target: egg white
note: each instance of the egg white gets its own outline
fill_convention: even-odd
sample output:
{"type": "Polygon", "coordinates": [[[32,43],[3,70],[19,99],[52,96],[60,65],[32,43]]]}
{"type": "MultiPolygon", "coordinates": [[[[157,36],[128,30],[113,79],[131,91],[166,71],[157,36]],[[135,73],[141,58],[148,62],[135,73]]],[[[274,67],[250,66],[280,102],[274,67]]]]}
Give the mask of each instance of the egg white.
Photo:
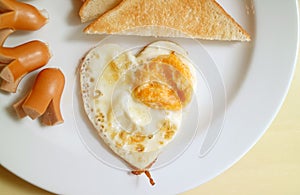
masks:
{"type": "Polygon", "coordinates": [[[171,51],[175,51],[178,55],[185,56],[180,58],[191,67],[190,62],[186,60],[187,54],[180,46],[174,43],[166,41],[158,41],[148,46],[137,55],[137,57],[130,52],[123,53],[124,50],[119,46],[115,44],[108,44],[96,47],[89,52],[83,60],[80,70],[80,82],[84,108],[90,120],[96,129],[99,135],[110,148],[119,156],[133,167],[137,169],[145,169],[151,165],[156,159],[163,148],[175,138],[181,122],[182,111],[169,111],[152,109],[141,103],[135,100],[131,94],[133,87],[132,82],[135,76],[135,71],[150,59],[156,56],[170,54],[171,51]]]}

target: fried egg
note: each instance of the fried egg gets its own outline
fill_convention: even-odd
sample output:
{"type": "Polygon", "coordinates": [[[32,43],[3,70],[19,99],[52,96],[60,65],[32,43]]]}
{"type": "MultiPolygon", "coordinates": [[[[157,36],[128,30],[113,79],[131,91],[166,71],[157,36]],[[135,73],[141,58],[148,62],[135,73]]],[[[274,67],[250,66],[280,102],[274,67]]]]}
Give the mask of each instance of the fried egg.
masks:
{"type": "Polygon", "coordinates": [[[191,71],[192,65],[185,57],[175,51],[164,48],[161,46],[157,48],[158,41],[154,44],[149,46],[139,55],[138,59],[141,64],[148,64],[135,76],[138,83],[136,88],[133,94],[135,97],[145,104],[153,108],[157,109],[176,110],[180,110],[190,102],[193,92],[195,81],[194,71],[191,71]]]}
{"type": "Polygon", "coordinates": [[[188,104],[192,97],[195,80],[193,69],[185,51],[178,45],[174,43],[166,41],[159,41],[151,44],[146,47],[139,53],[135,55],[129,51],[123,52],[125,50],[115,44],[107,44],[96,47],[89,52],[85,57],[80,68],[80,83],[85,112],[97,131],[99,135],[112,150],[116,154],[128,163],[133,169],[143,170],[149,168],[156,159],[163,148],[175,138],[180,127],[182,116],[182,109],[188,104]]]}

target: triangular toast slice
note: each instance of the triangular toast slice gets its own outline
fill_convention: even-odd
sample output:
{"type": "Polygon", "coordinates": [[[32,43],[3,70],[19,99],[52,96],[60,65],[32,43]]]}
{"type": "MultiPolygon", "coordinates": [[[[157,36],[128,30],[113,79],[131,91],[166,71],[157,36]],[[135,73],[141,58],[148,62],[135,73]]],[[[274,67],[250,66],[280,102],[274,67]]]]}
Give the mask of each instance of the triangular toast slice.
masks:
{"type": "Polygon", "coordinates": [[[111,9],[117,5],[122,1],[120,0],[85,0],[83,4],[80,9],[79,14],[81,21],[82,22],[86,22],[95,19],[107,11],[111,9]]]}
{"type": "Polygon", "coordinates": [[[148,36],[179,37],[184,37],[205,39],[212,40],[227,40],[250,41],[250,36],[225,10],[214,0],[139,0],[124,0],[118,5],[98,18],[98,19],[85,28],[84,32],[90,34],[120,34],[148,36]]]}

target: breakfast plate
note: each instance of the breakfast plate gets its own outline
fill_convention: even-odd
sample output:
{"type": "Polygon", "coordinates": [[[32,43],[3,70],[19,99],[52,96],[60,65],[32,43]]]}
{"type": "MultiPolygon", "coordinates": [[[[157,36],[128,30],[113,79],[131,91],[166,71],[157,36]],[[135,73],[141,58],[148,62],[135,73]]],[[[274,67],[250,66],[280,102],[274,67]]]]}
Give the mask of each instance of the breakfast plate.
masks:
{"type": "Polygon", "coordinates": [[[81,24],[77,13],[80,6],[80,1],[76,0],[62,2],[57,0],[47,1],[32,0],[28,2],[40,8],[48,11],[50,20],[48,24],[38,31],[32,32],[17,32],[8,38],[4,45],[14,46],[35,39],[48,42],[53,55],[46,67],[59,67],[66,76],[66,83],[61,105],[62,113],[65,120],[63,124],[51,127],[41,126],[38,120],[33,121],[29,118],[17,119],[11,105],[18,100],[28,91],[36,75],[37,71],[25,76],[15,94],[0,93],[0,120],[2,125],[0,129],[0,163],[9,170],[25,180],[46,190],[59,194],[117,194],[121,193],[130,194],[173,194],[182,192],[202,184],[222,173],[236,162],[253,146],[266,130],[276,115],[287,93],[293,75],[298,47],[298,8],[297,1],[271,1],[246,0],[235,2],[224,0],[217,1],[252,35],[252,41],[248,43],[208,41],[177,39],[171,40],[178,42],[191,53],[201,51],[204,61],[213,62],[209,65],[215,68],[211,75],[207,72],[208,68],[202,65],[199,82],[206,83],[203,87],[203,96],[200,91],[197,96],[204,97],[204,102],[198,101],[196,117],[191,117],[191,122],[200,121],[202,131],[197,130],[191,133],[185,144],[179,147],[179,152],[173,155],[172,146],[167,154],[162,154],[162,160],[150,171],[157,184],[152,187],[144,177],[130,174],[109,153],[104,157],[98,154],[99,143],[85,140],[90,139],[95,141],[93,135],[86,133],[80,106],[80,97],[78,97],[78,68],[80,61],[87,51],[104,40],[123,42],[129,41],[133,46],[137,46],[153,41],[153,38],[132,37],[127,40],[123,37],[110,37],[95,35],[86,35],[81,32],[86,24],[81,24]],[[225,98],[216,99],[226,102],[225,111],[214,113],[213,99],[220,96],[225,98]],[[215,134],[210,134],[210,128],[217,124],[218,128],[215,134]],[[201,109],[206,101],[210,103],[206,109],[201,109]],[[207,115],[201,111],[208,111],[207,115]]]}

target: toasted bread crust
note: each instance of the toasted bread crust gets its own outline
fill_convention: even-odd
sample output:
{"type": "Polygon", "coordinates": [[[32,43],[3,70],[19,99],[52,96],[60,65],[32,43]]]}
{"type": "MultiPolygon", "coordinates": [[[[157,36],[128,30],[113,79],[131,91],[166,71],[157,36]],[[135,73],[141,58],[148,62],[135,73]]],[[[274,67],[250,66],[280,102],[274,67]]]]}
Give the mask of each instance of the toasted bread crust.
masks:
{"type": "Polygon", "coordinates": [[[79,13],[80,18],[82,23],[95,19],[107,11],[111,9],[121,2],[121,0],[86,0],[81,7],[79,13]]]}
{"type": "Polygon", "coordinates": [[[249,41],[251,36],[214,0],[170,0],[166,1],[162,0],[155,0],[151,1],[147,0],[124,0],[114,8],[104,14],[86,28],[83,32],[90,34],[129,34],[147,36],[185,37],[216,40],[230,40],[249,41]],[[143,28],[144,30],[138,30],[143,28]]]}

